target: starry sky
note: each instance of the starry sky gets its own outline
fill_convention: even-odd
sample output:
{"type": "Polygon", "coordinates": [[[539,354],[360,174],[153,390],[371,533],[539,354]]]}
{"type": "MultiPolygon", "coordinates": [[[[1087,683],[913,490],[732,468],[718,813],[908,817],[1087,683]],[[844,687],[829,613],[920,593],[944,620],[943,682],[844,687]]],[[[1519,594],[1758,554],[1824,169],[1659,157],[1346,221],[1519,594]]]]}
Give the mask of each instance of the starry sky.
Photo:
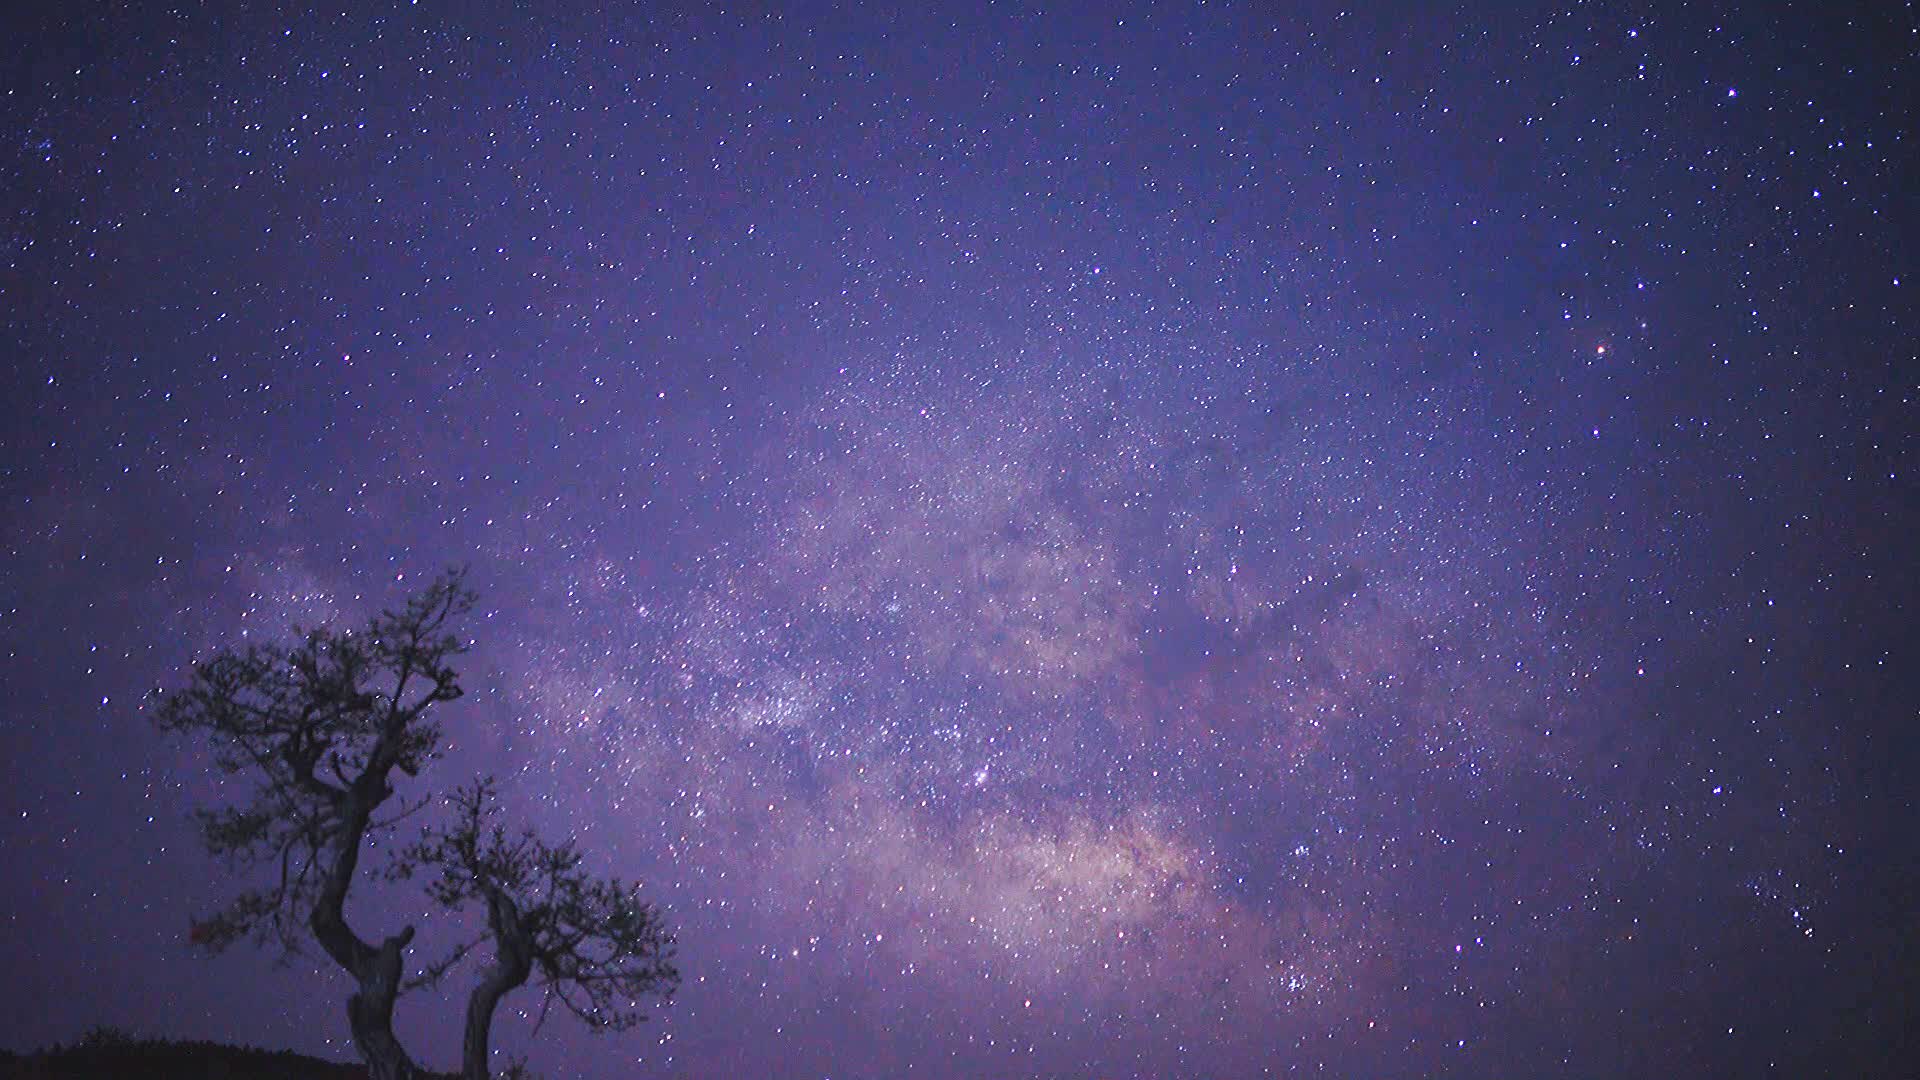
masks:
{"type": "MultiPolygon", "coordinates": [[[[636,1033],[600,1038],[558,1019],[532,1040],[533,990],[507,1000],[494,1041],[552,1076],[1014,1077],[1907,1075],[1920,1057],[1920,849],[1914,841],[1916,514],[1916,15],[1912,5],[1200,5],[616,7],[424,2],[384,11],[141,4],[10,7],[0,47],[0,924],[0,1045],[25,1050],[99,1025],[348,1056],[344,976],[319,957],[194,953],[185,932],[232,882],[199,848],[188,812],[223,798],[204,747],[159,736],[145,696],[217,649],[332,620],[353,625],[458,564],[481,594],[443,760],[405,795],[495,771],[518,818],[587,846],[593,870],[640,878],[679,931],[683,988],[636,1033]]],[[[369,936],[419,924],[418,964],[470,929],[407,889],[368,882],[349,912],[369,936]]],[[[462,987],[401,1001],[400,1033],[428,1064],[452,1066],[462,987]]]]}

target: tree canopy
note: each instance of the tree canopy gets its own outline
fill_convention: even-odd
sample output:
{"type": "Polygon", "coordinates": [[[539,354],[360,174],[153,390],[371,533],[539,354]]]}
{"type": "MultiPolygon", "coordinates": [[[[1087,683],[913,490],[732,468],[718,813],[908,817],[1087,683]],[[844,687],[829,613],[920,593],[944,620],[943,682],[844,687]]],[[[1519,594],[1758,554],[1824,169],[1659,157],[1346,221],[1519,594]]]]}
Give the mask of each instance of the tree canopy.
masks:
{"type": "Polygon", "coordinates": [[[438,758],[443,728],[438,708],[463,696],[453,662],[470,648],[455,630],[476,603],[463,571],[449,571],[394,610],[383,611],[360,629],[295,629],[291,643],[250,644],[196,663],[184,688],[159,692],[155,718],[161,729],[203,739],[219,771],[251,782],[242,801],[196,811],[206,846],[240,870],[249,881],[220,908],[192,924],[191,941],[217,951],[245,939],[298,951],[309,936],[356,981],[347,1012],[354,1042],[376,1080],[425,1076],[391,1029],[394,1004],[405,991],[439,983],[484,941],[493,953],[468,994],[461,1074],[471,1080],[487,1078],[491,1017],[503,996],[532,980],[547,993],[541,1020],[554,1001],[595,1030],[623,1030],[645,1018],[637,1005],[645,997],[669,998],[678,982],[673,939],[660,912],[632,883],[590,875],[574,842],[554,843],[501,823],[494,778],[474,778],[437,801],[431,791],[414,793],[384,818],[375,816],[438,758]],[[421,879],[430,898],[451,910],[483,908],[486,931],[410,980],[402,977],[413,926],[371,940],[347,922],[344,908],[373,835],[443,801],[414,844],[403,847],[379,875],[389,880],[421,879]]]}

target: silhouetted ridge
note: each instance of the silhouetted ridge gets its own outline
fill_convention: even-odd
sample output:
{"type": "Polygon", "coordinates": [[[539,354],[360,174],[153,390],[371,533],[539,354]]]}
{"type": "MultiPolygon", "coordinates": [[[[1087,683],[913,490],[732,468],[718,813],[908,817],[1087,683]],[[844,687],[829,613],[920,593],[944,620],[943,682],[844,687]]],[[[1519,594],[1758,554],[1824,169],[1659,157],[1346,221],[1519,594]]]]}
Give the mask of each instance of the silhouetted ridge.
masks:
{"type": "Polygon", "coordinates": [[[0,1078],[126,1078],[130,1080],[365,1080],[368,1074],[363,1065],[328,1061],[284,1050],[273,1051],[201,1041],[177,1041],[137,1038],[112,1030],[94,1030],[74,1044],[21,1054],[0,1050],[0,1078]]]}

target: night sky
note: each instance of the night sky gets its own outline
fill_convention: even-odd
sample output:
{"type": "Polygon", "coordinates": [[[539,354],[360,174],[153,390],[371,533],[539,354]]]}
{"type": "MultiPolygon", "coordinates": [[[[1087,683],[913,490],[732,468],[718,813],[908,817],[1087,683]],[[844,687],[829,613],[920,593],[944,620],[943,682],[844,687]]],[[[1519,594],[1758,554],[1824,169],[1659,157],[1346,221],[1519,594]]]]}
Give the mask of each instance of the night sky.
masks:
{"type": "MultiPolygon", "coordinates": [[[[1224,5],[908,11],[760,4],[676,14],[428,2],[388,12],[25,5],[0,30],[0,941],[0,1046],[26,1050],[101,1025],[347,1057],[346,977],[317,952],[276,969],[272,951],[195,952],[186,931],[237,883],[200,849],[189,812],[223,797],[204,747],[158,734],[147,695],[219,648],[368,616],[460,564],[481,596],[443,759],[403,795],[495,771],[518,818],[589,848],[594,871],[640,878],[680,935],[681,993],[633,1034],[597,1038],[563,1017],[530,1040],[535,990],[507,999],[494,1043],[554,1077],[1908,1076],[1920,1060],[1920,815],[1916,815],[1917,304],[1916,14],[1911,5],[1224,5]]],[[[366,881],[348,912],[367,936],[418,923],[417,965],[467,930],[407,886],[366,881]]],[[[400,1033],[428,1064],[451,1067],[466,984],[401,1000],[400,1033]]]]}

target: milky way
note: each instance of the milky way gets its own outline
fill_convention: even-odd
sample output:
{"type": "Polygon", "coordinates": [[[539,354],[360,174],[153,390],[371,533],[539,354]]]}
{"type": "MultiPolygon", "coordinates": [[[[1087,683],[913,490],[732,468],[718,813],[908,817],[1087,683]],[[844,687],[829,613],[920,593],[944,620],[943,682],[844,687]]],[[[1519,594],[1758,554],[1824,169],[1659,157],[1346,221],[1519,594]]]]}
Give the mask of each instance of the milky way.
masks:
{"type": "MultiPolygon", "coordinates": [[[[1912,703],[1914,274],[1911,15],[1852,22],[1809,8],[1715,14],[1177,11],[550,17],[486,6],[377,16],[158,14],[20,24],[0,97],[0,303],[10,346],[0,487],[4,958],[27,1002],[0,1022],[0,1042],[23,1049],[99,1025],[348,1056],[344,977],[314,959],[191,952],[187,920],[221,902],[227,873],[199,852],[188,811],[227,796],[201,747],[160,738],[143,695],[218,648],[369,614],[459,564],[482,595],[444,758],[407,793],[493,771],[514,814],[645,886],[678,930],[685,984],[637,1033],[602,1039],[554,1022],[532,1035],[539,997],[508,998],[498,1043],[555,1077],[1904,1074],[1915,945],[1912,703]]],[[[422,965],[471,927],[372,879],[351,914],[375,934],[417,923],[422,965]]],[[[428,1063],[451,1064],[457,1005],[426,994],[401,1002],[401,1032],[428,1063]]]]}

